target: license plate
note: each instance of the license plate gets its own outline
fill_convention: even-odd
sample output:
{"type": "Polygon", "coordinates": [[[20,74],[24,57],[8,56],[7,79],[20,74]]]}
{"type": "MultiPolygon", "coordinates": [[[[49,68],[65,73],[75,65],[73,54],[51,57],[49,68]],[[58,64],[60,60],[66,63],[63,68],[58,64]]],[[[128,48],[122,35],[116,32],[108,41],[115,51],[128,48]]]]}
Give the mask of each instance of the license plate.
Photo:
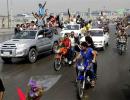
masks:
{"type": "Polygon", "coordinates": [[[60,59],[61,57],[62,56],[58,54],[54,57],[57,59],[60,59]]]}
{"type": "Polygon", "coordinates": [[[10,54],[10,52],[3,52],[4,57],[5,56],[9,56],[10,54]]]}

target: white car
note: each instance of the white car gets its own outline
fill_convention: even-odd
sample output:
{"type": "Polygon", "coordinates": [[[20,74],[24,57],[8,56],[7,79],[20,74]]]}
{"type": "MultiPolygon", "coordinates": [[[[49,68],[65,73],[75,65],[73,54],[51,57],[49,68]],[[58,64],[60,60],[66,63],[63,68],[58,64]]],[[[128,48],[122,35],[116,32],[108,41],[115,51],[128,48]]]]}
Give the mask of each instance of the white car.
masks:
{"type": "Polygon", "coordinates": [[[62,30],[60,33],[62,38],[63,37],[64,37],[65,34],[70,33],[73,31],[75,34],[76,35],[80,36],[78,35],[81,34],[81,29],[80,31],[81,27],[80,29],[80,24],[67,24],[62,30]]]}
{"type": "MultiPolygon", "coordinates": [[[[108,46],[109,38],[109,33],[104,33],[103,29],[99,28],[92,28],[94,29],[90,29],[89,31],[94,43],[95,48],[102,48],[104,51],[107,44],[108,46]]],[[[85,37],[83,37],[80,39],[80,43],[81,42],[85,41],[85,37]]]]}

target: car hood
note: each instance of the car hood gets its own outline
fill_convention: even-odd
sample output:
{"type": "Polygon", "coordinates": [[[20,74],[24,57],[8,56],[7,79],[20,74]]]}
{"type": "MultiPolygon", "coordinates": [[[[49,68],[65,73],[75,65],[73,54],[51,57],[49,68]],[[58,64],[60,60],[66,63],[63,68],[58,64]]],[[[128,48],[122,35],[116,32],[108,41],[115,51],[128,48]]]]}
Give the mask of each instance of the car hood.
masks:
{"type": "Polygon", "coordinates": [[[101,36],[95,37],[96,36],[92,37],[93,41],[95,42],[99,41],[103,41],[104,39],[104,37],[99,37],[101,36]]]}
{"type": "MultiPolygon", "coordinates": [[[[92,36],[92,40],[95,42],[102,41],[104,40],[104,38],[99,36],[98,37],[94,36],[92,36]]],[[[82,37],[80,40],[81,42],[85,42],[85,37],[82,37]]]]}
{"type": "Polygon", "coordinates": [[[17,45],[31,43],[29,44],[34,43],[35,40],[33,39],[13,39],[6,41],[1,44],[16,44],[17,45]]]}

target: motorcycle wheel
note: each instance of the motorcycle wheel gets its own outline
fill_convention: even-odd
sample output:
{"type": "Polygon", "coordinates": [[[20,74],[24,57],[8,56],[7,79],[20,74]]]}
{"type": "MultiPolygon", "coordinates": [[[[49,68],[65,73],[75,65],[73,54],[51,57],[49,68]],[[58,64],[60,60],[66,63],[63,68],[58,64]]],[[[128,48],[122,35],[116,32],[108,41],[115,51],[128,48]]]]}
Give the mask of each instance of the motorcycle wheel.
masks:
{"type": "Polygon", "coordinates": [[[123,53],[123,46],[120,45],[119,50],[119,54],[122,55],[123,53]]]}
{"type": "Polygon", "coordinates": [[[77,83],[78,95],[79,99],[82,99],[84,95],[84,89],[83,88],[84,82],[80,80],[79,79],[77,83]]]}
{"type": "Polygon", "coordinates": [[[55,71],[59,71],[60,70],[62,66],[61,61],[60,59],[55,59],[54,64],[54,69],[55,71]]]}

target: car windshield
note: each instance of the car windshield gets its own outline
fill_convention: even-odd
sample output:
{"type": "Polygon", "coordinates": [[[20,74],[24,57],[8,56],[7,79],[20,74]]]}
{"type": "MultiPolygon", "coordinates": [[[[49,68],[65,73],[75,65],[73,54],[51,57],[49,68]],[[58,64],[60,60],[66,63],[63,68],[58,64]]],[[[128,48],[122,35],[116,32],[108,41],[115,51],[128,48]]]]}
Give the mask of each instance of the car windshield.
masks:
{"type": "Polygon", "coordinates": [[[80,26],[78,25],[67,25],[65,28],[65,30],[79,30],[80,28],[80,26]]]}
{"type": "Polygon", "coordinates": [[[99,30],[92,30],[91,32],[90,30],[90,35],[93,36],[103,36],[103,31],[99,30]]]}
{"type": "Polygon", "coordinates": [[[38,32],[34,31],[22,31],[18,33],[16,33],[16,35],[12,38],[15,39],[35,39],[36,33],[38,32]]]}

